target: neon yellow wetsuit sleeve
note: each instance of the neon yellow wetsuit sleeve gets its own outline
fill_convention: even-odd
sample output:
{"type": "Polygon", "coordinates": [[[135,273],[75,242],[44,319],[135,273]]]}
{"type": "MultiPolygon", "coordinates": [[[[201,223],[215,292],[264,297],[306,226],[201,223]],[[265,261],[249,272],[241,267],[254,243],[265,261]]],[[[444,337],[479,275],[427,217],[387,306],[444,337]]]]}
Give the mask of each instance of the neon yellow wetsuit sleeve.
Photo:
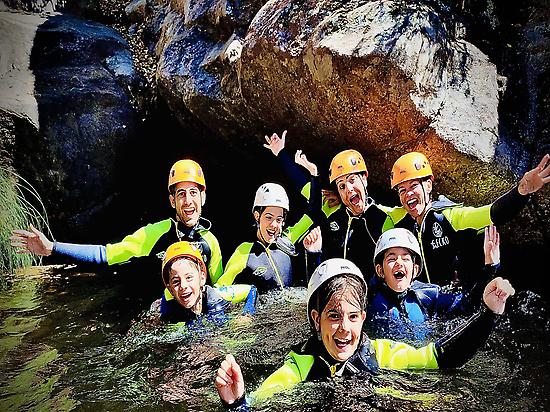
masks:
{"type": "Polygon", "coordinates": [[[106,245],[106,255],[108,264],[111,265],[126,262],[134,257],[140,257],[149,255],[154,246],[163,234],[169,231],[172,224],[171,218],[162,221],[142,227],[132,234],[128,235],[121,242],[106,245]]]}
{"type": "Polygon", "coordinates": [[[477,208],[473,207],[458,207],[448,208],[442,211],[443,214],[455,230],[474,229],[480,229],[491,224],[492,223],[490,214],[491,204],[477,208]]]}
{"type": "Polygon", "coordinates": [[[406,211],[402,206],[396,207],[389,207],[381,205],[376,205],[379,209],[385,212],[387,216],[382,228],[382,233],[392,228],[407,215],[406,211]]]}
{"type": "Polygon", "coordinates": [[[234,281],[238,274],[240,274],[246,267],[249,255],[254,243],[246,242],[238,246],[230,258],[226,265],[223,275],[216,281],[215,287],[227,286],[233,284],[234,281]]]}
{"type": "Polygon", "coordinates": [[[261,385],[258,389],[251,394],[252,402],[259,401],[269,398],[274,394],[282,391],[289,390],[297,384],[305,380],[310,369],[314,361],[314,357],[310,355],[299,355],[292,351],[291,351],[282,367],[281,367],[271,374],[261,385]]]}
{"type": "Polygon", "coordinates": [[[221,250],[219,243],[216,237],[209,231],[200,231],[201,236],[203,237],[210,247],[211,253],[210,259],[208,263],[208,271],[210,279],[212,284],[215,284],[223,273],[222,257],[221,250]]]}
{"type": "Polygon", "coordinates": [[[242,284],[235,284],[237,285],[224,286],[218,287],[220,288],[215,288],[216,290],[224,300],[230,301],[232,303],[239,303],[247,300],[251,287],[250,285],[242,284]]]}
{"type": "Polygon", "coordinates": [[[377,339],[371,341],[375,350],[377,362],[380,368],[401,370],[402,369],[438,369],[434,342],[425,346],[420,348],[416,348],[403,342],[398,342],[386,339],[377,339]]]}

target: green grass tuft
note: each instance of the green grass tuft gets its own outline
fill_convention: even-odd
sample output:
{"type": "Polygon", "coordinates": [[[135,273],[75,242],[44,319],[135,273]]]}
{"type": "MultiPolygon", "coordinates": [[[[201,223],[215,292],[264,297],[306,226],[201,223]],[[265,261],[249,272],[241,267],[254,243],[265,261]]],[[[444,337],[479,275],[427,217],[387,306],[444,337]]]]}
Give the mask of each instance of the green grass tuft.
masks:
{"type": "Polygon", "coordinates": [[[24,179],[11,170],[0,165],[0,280],[0,286],[5,286],[5,275],[12,272],[17,268],[39,264],[41,257],[27,254],[17,254],[10,243],[10,237],[13,229],[27,229],[31,224],[42,231],[47,230],[49,233],[49,226],[44,206],[36,190],[24,179]]]}

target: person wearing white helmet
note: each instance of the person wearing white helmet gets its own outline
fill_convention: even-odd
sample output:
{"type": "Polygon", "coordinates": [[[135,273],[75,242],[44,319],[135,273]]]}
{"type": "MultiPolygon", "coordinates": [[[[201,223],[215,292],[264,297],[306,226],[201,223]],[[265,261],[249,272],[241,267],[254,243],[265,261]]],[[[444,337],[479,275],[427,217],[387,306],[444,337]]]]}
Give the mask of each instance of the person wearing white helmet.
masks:
{"type": "Polygon", "coordinates": [[[283,232],[289,208],[289,199],[285,190],[281,185],[274,183],[264,183],[256,190],[252,212],[256,227],[256,238],[254,242],[245,242],[239,245],[226,264],[223,275],[218,279],[216,286],[227,286],[235,282],[255,285],[260,293],[270,290],[297,285],[292,264],[291,255],[295,255],[294,243],[299,239],[293,233],[292,227],[283,232]]]}
{"type": "MultiPolygon", "coordinates": [[[[369,316],[369,320],[377,334],[386,337],[405,339],[425,339],[426,335],[431,333],[431,327],[424,325],[425,321],[471,312],[477,308],[477,302],[480,298],[479,287],[486,284],[480,280],[477,288],[466,294],[444,292],[440,286],[416,280],[422,270],[422,258],[420,246],[417,239],[409,230],[402,228],[394,228],[383,233],[378,240],[375,249],[374,266],[377,276],[370,285],[373,296],[370,300],[367,312],[369,316]]],[[[485,259],[485,280],[493,277],[499,264],[499,235],[494,225],[486,228],[484,245],[485,259]]]]}
{"type": "Polygon", "coordinates": [[[308,284],[307,302],[308,318],[313,333],[305,343],[298,345],[291,350],[283,366],[270,375],[250,397],[245,397],[245,384],[241,368],[232,355],[228,354],[217,372],[215,383],[219,396],[226,407],[238,408],[269,397],[276,393],[289,389],[300,382],[334,377],[376,373],[380,369],[431,369],[460,367],[467,362],[486,341],[491,332],[496,314],[503,314],[507,297],[515,293],[509,282],[500,278],[494,279],[485,289],[483,296],[485,307],[452,332],[434,342],[419,348],[400,342],[387,339],[370,339],[363,331],[367,291],[367,285],[361,272],[355,264],[348,260],[339,258],[325,260],[315,271],[308,284]]]}

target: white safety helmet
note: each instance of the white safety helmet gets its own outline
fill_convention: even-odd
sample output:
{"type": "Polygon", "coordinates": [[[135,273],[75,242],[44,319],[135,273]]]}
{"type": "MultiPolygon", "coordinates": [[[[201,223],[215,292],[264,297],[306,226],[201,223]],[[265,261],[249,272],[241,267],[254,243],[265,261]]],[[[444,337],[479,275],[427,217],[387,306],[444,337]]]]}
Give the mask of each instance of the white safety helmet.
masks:
{"type": "Polygon", "coordinates": [[[394,247],[399,247],[407,249],[415,254],[417,259],[416,262],[420,268],[417,274],[417,277],[422,270],[422,255],[419,243],[415,236],[409,230],[402,228],[393,228],[383,232],[376,244],[373,262],[375,266],[379,260],[381,255],[387,250],[394,247]]]}
{"type": "Polygon", "coordinates": [[[252,211],[257,207],[275,206],[285,209],[288,213],[289,209],[289,200],[287,194],[285,190],[281,185],[274,183],[265,183],[260,186],[256,192],[253,206],[252,211]]]}
{"type": "Polygon", "coordinates": [[[340,258],[331,258],[321,263],[314,271],[308,283],[307,298],[307,314],[311,324],[313,324],[310,313],[311,313],[311,298],[316,291],[327,281],[334,277],[345,274],[353,275],[359,278],[365,287],[365,292],[367,289],[367,285],[363,275],[358,267],[352,262],[346,259],[340,258]]]}

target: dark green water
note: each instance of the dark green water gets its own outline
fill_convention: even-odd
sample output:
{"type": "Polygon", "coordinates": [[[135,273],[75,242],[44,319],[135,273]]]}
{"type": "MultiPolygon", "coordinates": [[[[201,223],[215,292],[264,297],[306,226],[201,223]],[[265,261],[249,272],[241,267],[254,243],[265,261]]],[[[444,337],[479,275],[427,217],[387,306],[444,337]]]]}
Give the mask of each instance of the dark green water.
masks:
{"type": "MultiPolygon", "coordinates": [[[[160,291],[151,290],[151,284],[127,275],[107,273],[79,273],[69,268],[35,268],[10,277],[10,288],[2,293],[0,299],[0,411],[123,411],[174,410],[213,411],[222,409],[213,385],[215,371],[226,353],[232,352],[243,367],[247,389],[252,390],[281,364],[290,346],[305,339],[308,333],[305,315],[305,290],[299,288],[262,299],[259,312],[251,324],[239,324],[234,319],[220,329],[208,324],[200,332],[152,325],[144,320],[144,312],[160,291]]],[[[367,382],[363,378],[338,380],[327,383],[306,383],[259,406],[258,410],[281,411],[348,410],[369,411],[550,411],[550,357],[548,353],[550,323],[546,303],[530,291],[520,291],[509,307],[509,314],[501,318],[487,345],[463,369],[443,372],[384,372],[367,382]]]]}

